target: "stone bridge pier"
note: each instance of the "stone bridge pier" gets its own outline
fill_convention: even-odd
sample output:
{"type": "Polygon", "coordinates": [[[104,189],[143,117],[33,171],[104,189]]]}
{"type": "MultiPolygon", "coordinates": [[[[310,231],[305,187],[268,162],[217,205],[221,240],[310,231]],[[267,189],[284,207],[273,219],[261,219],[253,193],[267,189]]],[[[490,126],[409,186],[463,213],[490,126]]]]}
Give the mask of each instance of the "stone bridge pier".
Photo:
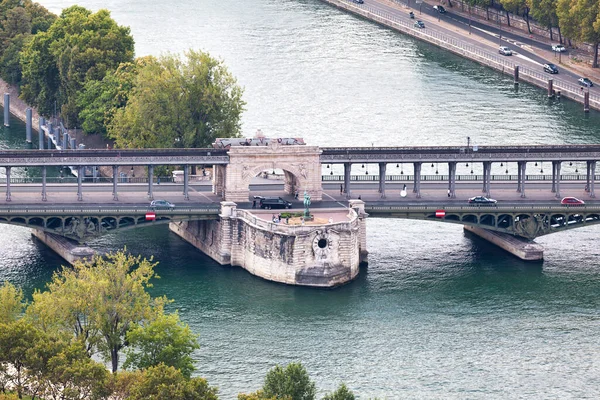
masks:
{"type": "Polygon", "coordinates": [[[315,202],[322,200],[321,166],[320,157],[321,151],[318,146],[292,145],[282,145],[275,141],[266,146],[233,146],[228,149],[229,165],[216,165],[213,177],[213,193],[222,196],[224,201],[245,202],[250,201],[250,192],[249,187],[252,179],[256,177],[263,171],[272,171],[276,169],[284,170],[284,189],[287,194],[293,195],[296,190],[302,194],[305,190],[315,202]]]}

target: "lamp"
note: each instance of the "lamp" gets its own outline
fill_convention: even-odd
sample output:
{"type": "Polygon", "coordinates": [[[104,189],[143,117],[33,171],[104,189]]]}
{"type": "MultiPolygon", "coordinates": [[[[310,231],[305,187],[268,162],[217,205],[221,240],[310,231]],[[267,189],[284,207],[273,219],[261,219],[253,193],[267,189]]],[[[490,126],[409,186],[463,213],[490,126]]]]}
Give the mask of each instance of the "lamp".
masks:
{"type": "Polygon", "coordinates": [[[328,170],[330,167],[329,163],[327,166],[328,170]]]}

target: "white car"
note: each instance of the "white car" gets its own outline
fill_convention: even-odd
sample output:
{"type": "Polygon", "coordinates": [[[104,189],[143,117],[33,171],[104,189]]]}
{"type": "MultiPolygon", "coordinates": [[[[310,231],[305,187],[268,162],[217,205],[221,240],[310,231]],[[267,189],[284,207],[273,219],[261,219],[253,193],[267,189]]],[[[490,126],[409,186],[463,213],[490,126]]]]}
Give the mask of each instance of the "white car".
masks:
{"type": "Polygon", "coordinates": [[[566,52],[566,48],[563,45],[559,44],[554,44],[556,45],[552,45],[552,50],[555,52],[566,52]]]}
{"type": "Polygon", "coordinates": [[[511,56],[512,54],[512,50],[506,46],[500,46],[499,49],[499,54],[505,55],[507,56],[511,56]]]}

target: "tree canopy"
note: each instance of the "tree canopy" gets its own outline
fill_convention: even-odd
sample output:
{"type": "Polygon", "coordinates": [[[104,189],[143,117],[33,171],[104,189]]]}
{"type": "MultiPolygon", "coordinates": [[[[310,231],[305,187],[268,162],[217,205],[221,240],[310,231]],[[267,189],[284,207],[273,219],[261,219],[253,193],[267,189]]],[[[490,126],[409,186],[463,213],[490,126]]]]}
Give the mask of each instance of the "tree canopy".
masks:
{"type": "Polygon", "coordinates": [[[21,56],[23,75],[22,98],[29,103],[37,107],[39,112],[44,115],[52,114],[56,105],[60,106],[63,117],[72,125],[78,124],[78,114],[77,97],[88,80],[102,80],[108,71],[115,70],[120,63],[133,61],[134,43],[129,28],[118,26],[106,9],[94,13],[80,6],[73,6],[64,10],[46,32],[39,32],[24,46],[21,56]]]}
{"type": "Polygon", "coordinates": [[[152,285],[149,281],[155,276],[153,269],[155,265],[149,260],[131,256],[122,251],[109,254],[105,257],[95,256],[89,263],[79,262],[72,268],[64,268],[54,275],[45,292],[36,291],[33,296],[33,303],[28,309],[28,315],[42,327],[48,330],[56,329],[63,332],[70,332],[85,344],[89,353],[98,352],[111,362],[113,372],[117,371],[119,364],[119,352],[126,344],[126,333],[136,324],[150,320],[163,313],[163,307],[167,300],[162,297],[153,299],[145,290],[152,285]]]}
{"type": "Polygon", "coordinates": [[[190,50],[186,54],[186,62],[173,55],[165,55],[156,60],[140,67],[126,106],[117,110],[112,121],[108,127],[108,136],[113,139],[118,147],[132,148],[190,147],[207,147],[218,137],[238,137],[241,128],[240,117],[245,105],[242,99],[242,90],[222,62],[213,58],[207,53],[190,50]]]}

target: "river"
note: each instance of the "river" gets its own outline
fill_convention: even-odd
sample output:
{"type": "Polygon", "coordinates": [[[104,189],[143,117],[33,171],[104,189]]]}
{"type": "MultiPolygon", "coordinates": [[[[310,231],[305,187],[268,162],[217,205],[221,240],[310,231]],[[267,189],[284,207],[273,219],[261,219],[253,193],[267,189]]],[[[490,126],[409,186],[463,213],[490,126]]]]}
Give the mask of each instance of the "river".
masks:
{"type": "MultiPolygon", "coordinates": [[[[257,390],[271,366],[301,360],[318,386],[320,395],[344,381],[360,398],[415,399],[599,398],[600,286],[598,227],[588,227],[538,238],[546,249],[544,263],[528,264],[462,231],[460,226],[418,221],[370,219],[368,223],[369,264],[354,282],[334,290],[318,290],[273,284],[254,277],[239,268],[221,267],[161,226],[102,237],[91,245],[106,250],[127,247],[133,254],[154,255],[159,264],[153,294],[173,297],[182,317],[200,337],[201,348],[194,354],[198,374],[219,387],[222,399],[234,399],[237,393],[257,390]]],[[[245,89],[244,133],[250,137],[259,127],[266,135],[303,137],[311,145],[429,145],[466,144],[467,135],[474,144],[598,143],[600,139],[600,113],[583,114],[579,103],[548,101],[544,91],[523,84],[515,91],[511,79],[440,50],[339,11],[316,0],[172,0],[81,0],[76,3],[93,10],[108,8],[118,23],[132,27],[137,56],[201,48],[222,59],[245,89]]],[[[21,228],[0,225],[0,241],[12,244],[0,247],[0,278],[23,286],[27,293],[45,284],[63,261],[21,228]]],[[[54,13],[77,2],[68,0],[40,1],[54,13]]],[[[13,127],[0,136],[2,146],[12,146],[13,127]]]]}

